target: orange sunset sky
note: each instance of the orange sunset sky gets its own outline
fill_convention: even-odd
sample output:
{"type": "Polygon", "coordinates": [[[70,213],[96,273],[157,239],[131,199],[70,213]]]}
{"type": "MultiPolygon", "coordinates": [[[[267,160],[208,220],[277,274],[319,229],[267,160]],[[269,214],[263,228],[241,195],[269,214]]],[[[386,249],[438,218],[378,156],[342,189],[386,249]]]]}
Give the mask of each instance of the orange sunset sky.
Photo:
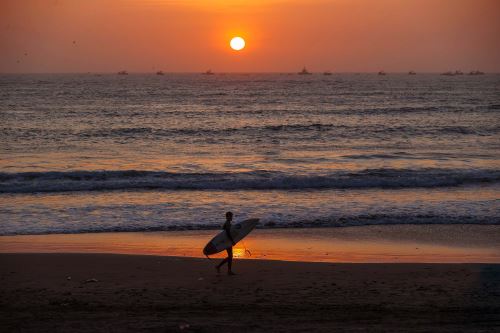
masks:
{"type": "Polygon", "coordinates": [[[341,72],[404,71],[438,72],[459,69],[466,71],[477,69],[490,72],[500,72],[500,0],[202,0],[0,0],[0,72],[114,72],[125,69],[131,72],[148,72],[159,70],[170,72],[191,72],[204,71],[209,68],[217,72],[286,72],[300,70],[304,64],[312,71],[331,70],[341,72]],[[229,39],[236,35],[242,36],[248,44],[244,50],[236,51],[229,49],[229,39]]]}

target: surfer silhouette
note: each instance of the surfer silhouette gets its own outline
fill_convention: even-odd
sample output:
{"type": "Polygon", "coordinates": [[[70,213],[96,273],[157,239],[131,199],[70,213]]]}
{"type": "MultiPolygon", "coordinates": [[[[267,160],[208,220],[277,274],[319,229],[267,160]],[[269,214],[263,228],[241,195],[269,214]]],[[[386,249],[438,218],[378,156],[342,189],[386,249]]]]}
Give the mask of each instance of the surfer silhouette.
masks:
{"type": "MultiPolygon", "coordinates": [[[[220,269],[223,265],[227,263],[228,267],[228,275],[234,275],[236,274],[232,272],[232,263],[233,255],[232,246],[226,249],[227,253],[227,257],[220,262],[216,267],[217,272],[220,273],[220,269]]],[[[223,226],[223,230],[225,231],[227,236],[232,243],[233,247],[236,244],[233,239],[230,232],[232,219],[233,219],[233,213],[229,211],[225,213],[226,217],[226,221],[223,226]]]]}

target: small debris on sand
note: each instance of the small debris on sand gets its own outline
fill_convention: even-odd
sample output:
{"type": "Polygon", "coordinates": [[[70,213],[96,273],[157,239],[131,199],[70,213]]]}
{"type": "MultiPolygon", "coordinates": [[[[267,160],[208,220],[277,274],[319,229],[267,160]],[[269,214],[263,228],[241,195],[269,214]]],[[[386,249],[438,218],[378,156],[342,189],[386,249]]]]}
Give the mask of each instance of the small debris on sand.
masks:
{"type": "Polygon", "coordinates": [[[179,324],[179,329],[181,330],[185,330],[190,328],[190,324],[186,322],[182,323],[179,324]]]}

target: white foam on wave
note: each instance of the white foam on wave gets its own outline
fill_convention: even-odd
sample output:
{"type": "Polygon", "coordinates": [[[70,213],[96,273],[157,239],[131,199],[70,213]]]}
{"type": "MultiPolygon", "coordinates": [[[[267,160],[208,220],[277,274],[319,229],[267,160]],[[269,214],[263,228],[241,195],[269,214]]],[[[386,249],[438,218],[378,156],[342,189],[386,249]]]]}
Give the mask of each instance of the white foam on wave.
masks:
{"type": "MultiPolygon", "coordinates": [[[[264,218],[256,227],[260,229],[299,228],[313,228],[367,226],[372,225],[427,225],[431,224],[440,225],[461,225],[465,224],[480,225],[500,225],[500,216],[478,216],[441,214],[443,215],[427,214],[364,214],[349,216],[316,218],[312,220],[303,219],[289,220],[284,220],[277,218],[264,218]]],[[[220,221],[209,223],[197,223],[190,220],[167,223],[163,220],[146,223],[115,224],[111,222],[107,224],[99,223],[67,223],[56,225],[34,224],[30,226],[11,226],[7,225],[0,227],[0,236],[13,235],[62,234],[117,232],[147,232],[170,231],[207,230],[213,230],[220,229],[220,221]]]]}

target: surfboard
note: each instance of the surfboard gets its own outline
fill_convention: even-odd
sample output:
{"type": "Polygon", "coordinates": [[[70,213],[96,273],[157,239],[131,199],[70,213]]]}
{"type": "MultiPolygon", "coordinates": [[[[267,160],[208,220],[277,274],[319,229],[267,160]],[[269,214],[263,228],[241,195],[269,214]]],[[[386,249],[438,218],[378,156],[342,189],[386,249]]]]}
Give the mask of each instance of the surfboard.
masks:
{"type": "MultiPolygon", "coordinates": [[[[203,255],[210,255],[215,254],[224,250],[232,246],[231,242],[227,235],[225,229],[219,233],[210,241],[206,245],[203,250],[203,255]]],[[[231,226],[230,232],[233,240],[237,243],[249,234],[255,227],[258,223],[260,219],[250,219],[235,223],[234,222],[231,226]]]]}

